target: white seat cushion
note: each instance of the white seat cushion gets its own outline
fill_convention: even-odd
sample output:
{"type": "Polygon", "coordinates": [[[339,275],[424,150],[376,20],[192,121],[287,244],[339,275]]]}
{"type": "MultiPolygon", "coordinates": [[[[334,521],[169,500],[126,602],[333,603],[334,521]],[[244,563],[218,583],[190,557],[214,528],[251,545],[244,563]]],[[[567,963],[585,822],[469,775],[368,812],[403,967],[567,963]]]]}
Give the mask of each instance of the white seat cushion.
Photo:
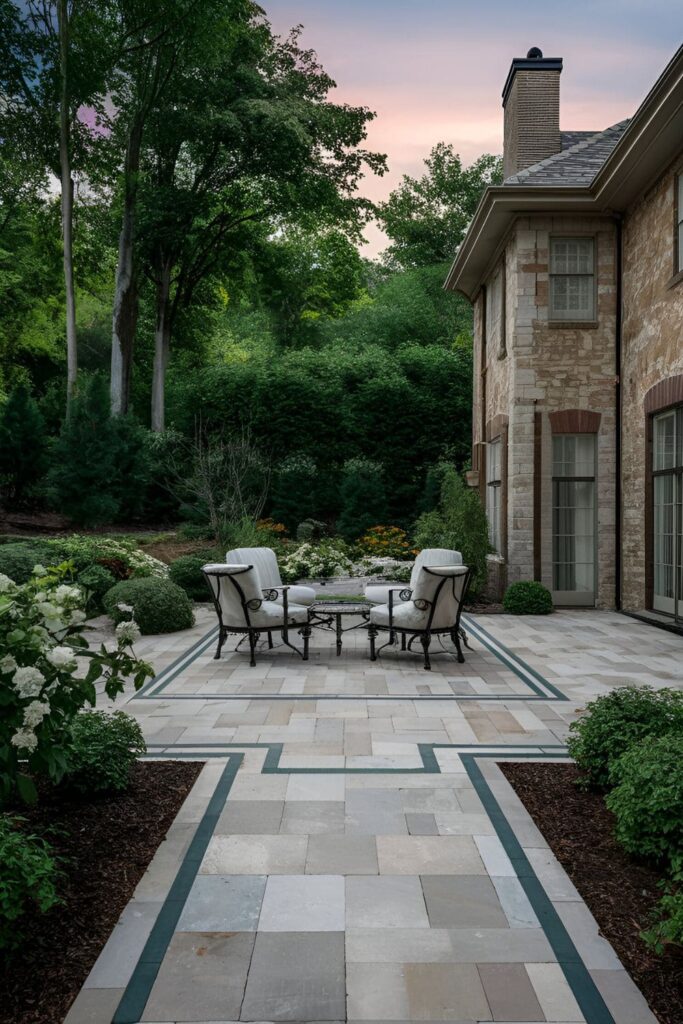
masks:
{"type": "MultiPolygon", "coordinates": [[[[313,604],[316,599],[316,592],[314,588],[309,586],[292,584],[288,588],[288,604],[290,608],[294,604],[306,606],[313,604]]],[[[277,587],[278,593],[277,602],[282,604],[283,598],[282,591],[283,587],[277,587]]]]}
{"type": "MultiPolygon", "coordinates": [[[[251,626],[255,628],[272,629],[281,629],[284,625],[283,607],[280,603],[269,601],[263,601],[260,608],[256,611],[249,611],[249,621],[251,626]]],[[[288,625],[302,625],[308,621],[308,608],[297,604],[288,604],[288,625]]],[[[229,628],[229,622],[224,624],[229,628]]],[[[241,626],[245,625],[243,620],[241,626]]]]}
{"type": "MultiPolygon", "coordinates": [[[[411,600],[400,604],[393,609],[393,624],[400,629],[426,629],[429,614],[428,611],[420,611],[411,600]]],[[[373,607],[370,612],[370,622],[379,626],[389,626],[389,606],[387,604],[373,607]]]]}
{"type": "Polygon", "coordinates": [[[365,589],[365,599],[374,604],[388,604],[390,590],[394,590],[393,602],[395,606],[404,600],[400,597],[400,592],[409,589],[409,584],[405,583],[388,583],[386,584],[374,584],[368,585],[365,589]]]}

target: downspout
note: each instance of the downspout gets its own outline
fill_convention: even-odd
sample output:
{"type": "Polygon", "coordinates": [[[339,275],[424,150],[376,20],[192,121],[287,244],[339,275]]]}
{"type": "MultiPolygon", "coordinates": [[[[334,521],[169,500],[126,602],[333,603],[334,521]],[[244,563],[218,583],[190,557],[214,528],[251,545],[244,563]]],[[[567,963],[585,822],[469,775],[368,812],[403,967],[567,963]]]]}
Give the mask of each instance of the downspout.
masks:
{"type": "Polygon", "coordinates": [[[622,278],[623,260],[622,256],[623,240],[622,215],[617,215],[615,219],[616,235],[616,304],[615,327],[615,461],[616,465],[615,490],[615,610],[621,610],[622,598],[622,429],[622,325],[623,321],[622,308],[623,295],[622,278]]]}

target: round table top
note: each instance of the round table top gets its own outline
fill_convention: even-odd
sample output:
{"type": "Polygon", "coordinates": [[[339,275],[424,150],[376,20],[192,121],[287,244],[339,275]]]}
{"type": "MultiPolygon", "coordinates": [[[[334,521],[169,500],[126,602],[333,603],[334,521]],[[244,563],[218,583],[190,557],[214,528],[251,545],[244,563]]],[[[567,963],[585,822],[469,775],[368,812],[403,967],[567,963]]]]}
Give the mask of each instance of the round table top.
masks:
{"type": "Polygon", "coordinates": [[[323,598],[315,601],[311,607],[314,612],[323,612],[331,614],[353,614],[357,615],[367,611],[373,606],[372,603],[363,599],[345,601],[332,598],[323,598]]]}

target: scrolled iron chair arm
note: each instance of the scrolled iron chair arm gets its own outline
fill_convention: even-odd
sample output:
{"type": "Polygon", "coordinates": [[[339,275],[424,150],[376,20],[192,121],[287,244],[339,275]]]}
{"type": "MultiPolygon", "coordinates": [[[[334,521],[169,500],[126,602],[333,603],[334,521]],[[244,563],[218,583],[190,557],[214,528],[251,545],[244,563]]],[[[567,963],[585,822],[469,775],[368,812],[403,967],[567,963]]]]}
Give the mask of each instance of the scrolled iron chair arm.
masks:
{"type": "Polygon", "coordinates": [[[410,601],[412,594],[412,589],[406,588],[399,591],[399,595],[402,601],[410,601]]]}
{"type": "Polygon", "coordinates": [[[431,605],[432,602],[425,599],[417,599],[413,602],[418,611],[427,611],[431,605]]]}
{"type": "Polygon", "coordinates": [[[278,596],[278,591],[274,588],[268,588],[263,590],[263,594],[264,600],[271,601],[276,601],[278,596]]]}
{"type": "Polygon", "coordinates": [[[262,605],[262,600],[254,598],[246,602],[247,608],[252,611],[256,611],[260,609],[262,605]]]}

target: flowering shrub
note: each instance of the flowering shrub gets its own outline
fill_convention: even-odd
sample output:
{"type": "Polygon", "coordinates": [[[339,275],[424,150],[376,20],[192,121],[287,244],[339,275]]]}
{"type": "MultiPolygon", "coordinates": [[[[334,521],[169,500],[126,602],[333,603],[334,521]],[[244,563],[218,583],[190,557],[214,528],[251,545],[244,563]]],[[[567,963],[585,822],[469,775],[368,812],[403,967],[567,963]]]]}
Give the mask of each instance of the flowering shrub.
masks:
{"type": "Polygon", "coordinates": [[[143,551],[132,538],[122,538],[114,539],[107,537],[73,535],[47,542],[55,551],[55,561],[67,560],[73,563],[76,572],[80,572],[95,564],[103,566],[111,571],[117,579],[152,576],[167,577],[169,566],[143,551]]]}
{"type": "Polygon", "coordinates": [[[381,556],[399,560],[413,558],[416,552],[411,546],[405,531],[395,526],[384,526],[380,525],[371,528],[358,540],[357,547],[362,553],[374,556],[381,556]]]}
{"type": "Polygon", "coordinates": [[[288,532],[287,527],[282,522],[276,522],[270,517],[263,519],[259,519],[256,524],[257,529],[281,537],[287,536],[288,532]]]}
{"type": "Polygon", "coordinates": [[[16,786],[21,797],[28,802],[36,799],[36,790],[27,772],[47,776],[55,783],[60,781],[67,768],[67,750],[72,721],[82,707],[96,704],[95,682],[102,680],[107,696],[113,699],[123,691],[125,678],[131,676],[137,690],[153,672],[151,667],[134,656],[130,648],[141,634],[135,622],[124,623],[117,629],[115,650],[108,651],[103,644],[98,651],[90,649],[84,635],[84,594],[80,587],[65,583],[66,566],[49,570],[36,565],[31,581],[20,586],[4,575],[0,575],[0,799],[7,799],[16,786]],[[79,657],[90,661],[85,675],[76,675],[79,657]]]}
{"type": "Polygon", "coordinates": [[[340,540],[324,540],[316,545],[306,542],[300,545],[280,560],[280,569],[282,578],[285,583],[290,583],[302,577],[326,579],[335,576],[350,575],[352,563],[346,544],[340,540]]]}
{"type": "Polygon", "coordinates": [[[375,577],[394,582],[409,582],[414,562],[387,557],[367,557],[353,563],[350,575],[357,577],[375,577]]]}

